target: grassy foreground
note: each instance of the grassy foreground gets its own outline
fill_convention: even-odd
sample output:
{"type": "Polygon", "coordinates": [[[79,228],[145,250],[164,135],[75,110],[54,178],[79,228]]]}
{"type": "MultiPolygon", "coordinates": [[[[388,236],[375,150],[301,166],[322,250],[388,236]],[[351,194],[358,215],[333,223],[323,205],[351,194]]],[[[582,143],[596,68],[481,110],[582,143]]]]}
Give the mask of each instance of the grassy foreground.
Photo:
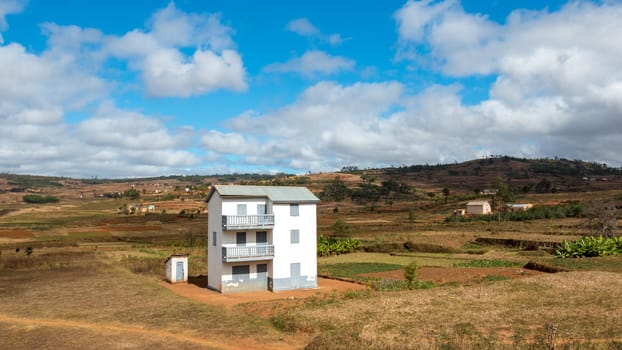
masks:
{"type": "Polygon", "coordinates": [[[294,331],[315,332],[319,334],[308,344],[307,349],[568,349],[622,349],[622,280],[618,274],[606,272],[568,272],[515,280],[461,287],[447,287],[413,291],[364,293],[339,302],[325,304],[314,302],[280,315],[277,322],[282,328],[294,331]]]}
{"type": "Polygon", "coordinates": [[[193,302],[177,295],[159,285],[156,279],[133,273],[98,253],[78,248],[37,249],[31,256],[3,253],[0,268],[0,333],[2,337],[0,348],[7,349],[57,348],[92,349],[128,348],[143,349],[178,347],[186,349],[228,349],[227,344],[236,343],[255,348],[262,344],[270,344],[278,348],[282,334],[274,328],[269,321],[249,314],[239,313],[219,307],[193,302]]]}

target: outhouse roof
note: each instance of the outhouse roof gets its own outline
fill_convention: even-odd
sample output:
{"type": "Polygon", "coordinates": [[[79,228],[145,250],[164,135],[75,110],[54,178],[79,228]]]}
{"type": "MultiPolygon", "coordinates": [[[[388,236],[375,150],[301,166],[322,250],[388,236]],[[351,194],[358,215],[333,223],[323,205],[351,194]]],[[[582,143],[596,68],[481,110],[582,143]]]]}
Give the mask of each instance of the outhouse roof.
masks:
{"type": "Polygon", "coordinates": [[[214,192],[218,192],[221,197],[266,197],[275,203],[289,203],[312,202],[319,202],[319,200],[311,191],[304,187],[280,186],[257,186],[235,185],[214,185],[207,198],[207,201],[209,201],[214,192]]]}

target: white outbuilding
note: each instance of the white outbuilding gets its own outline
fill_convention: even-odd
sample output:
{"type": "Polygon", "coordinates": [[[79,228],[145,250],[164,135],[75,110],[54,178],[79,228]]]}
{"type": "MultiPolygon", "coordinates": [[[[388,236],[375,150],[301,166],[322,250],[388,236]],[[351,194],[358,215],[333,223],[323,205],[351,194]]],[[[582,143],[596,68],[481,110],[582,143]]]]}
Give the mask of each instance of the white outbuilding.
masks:
{"type": "Polygon", "coordinates": [[[480,215],[491,214],[492,212],[491,207],[488,201],[471,201],[467,203],[466,208],[466,213],[469,214],[480,215]]]}
{"type": "Polygon", "coordinates": [[[187,282],[188,278],[188,254],[172,254],[167,258],[165,263],[166,269],[166,278],[168,282],[173,283],[187,282]]]}

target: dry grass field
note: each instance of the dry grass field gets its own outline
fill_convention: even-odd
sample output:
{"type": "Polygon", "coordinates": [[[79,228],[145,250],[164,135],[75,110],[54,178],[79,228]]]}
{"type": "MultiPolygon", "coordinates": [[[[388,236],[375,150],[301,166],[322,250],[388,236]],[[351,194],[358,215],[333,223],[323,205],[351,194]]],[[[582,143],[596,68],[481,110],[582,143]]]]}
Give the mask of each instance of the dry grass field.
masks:
{"type": "MultiPolygon", "coordinates": [[[[13,180],[0,182],[0,349],[140,349],[163,348],[206,349],[622,349],[622,257],[556,259],[542,247],[490,245],[481,242],[512,240],[550,244],[579,237],[581,218],[452,222],[444,219],[473,196],[457,190],[448,198],[442,197],[438,181],[424,182],[421,174],[410,182],[416,190],[409,198],[398,197],[369,202],[347,200],[321,202],[318,209],[319,234],[359,239],[365,249],[355,253],[318,258],[318,272],[323,276],[354,282],[351,289],[344,286],[256,300],[244,295],[220,304],[201,285],[207,272],[205,238],[207,215],[204,211],[205,186],[168,179],[87,184],[62,178],[62,186],[39,188],[36,193],[60,197],[59,203],[29,204],[20,200],[25,193],[11,191],[13,180]],[[189,253],[189,272],[194,293],[206,294],[192,297],[163,286],[164,261],[170,253],[189,253]],[[419,282],[413,290],[404,288],[404,267],[414,262],[420,266],[419,282]],[[155,213],[129,215],[117,212],[120,207],[155,202],[155,213]],[[102,197],[98,194],[120,192],[136,187],[142,195],[140,199],[102,197]],[[548,273],[523,268],[528,261],[566,272],[548,273]],[[197,214],[183,215],[188,209],[197,214]]],[[[549,206],[569,202],[592,203],[611,201],[622,205],[622,190],[607,182],[595,191],[521,194],[520,201],[549,206]]],[[[352,189],[366,182],[360,175],[326,173],[306,176],[307,186],[318,193],[337,176],[352,189]]],[[[385,179],[378,171],[376,184],[385,179]]],[[[292,177],[282,181],[299,181],[292,177]]]]}

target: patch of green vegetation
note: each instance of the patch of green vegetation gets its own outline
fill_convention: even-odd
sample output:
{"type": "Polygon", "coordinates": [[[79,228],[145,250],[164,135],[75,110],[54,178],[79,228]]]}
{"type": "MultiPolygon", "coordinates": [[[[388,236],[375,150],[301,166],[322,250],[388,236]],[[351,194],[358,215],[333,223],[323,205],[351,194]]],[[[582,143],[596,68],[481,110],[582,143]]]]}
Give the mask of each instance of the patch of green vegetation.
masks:
{"type": "Polygon", "coordinates": [[[488,222],[501,221],[524,221],[544,219],[561,219],[571,217],[578,217],[583,211],[583,205],[576,203],[568,203],[554,206],[537,206],[524,211],[500,213],[486,215],[464,216],[453,215],[446,218],[445,222],[449,223],[454,222],[461,222],[484,221],[488,222]]]}
{"type": "Polygon", "coordinates": [[[514,267],[523,266],[525,263],[502,260],[472,260],[465,263],[459,263],[453,264],[454,267],[475,268],[481,268],[502,267],[514,267]]]}
{"type": "Polygon", "coordinates": [[[1,176],[7,179],[9,184],[17,186],[21,188],[29,188],[62,187],[63,185],[57,181],[61,178],[51,177],[34,176],[28,175],[22,175],[4,174],[1,176]]]}
{"type": "Polygon", "coordinates": [[[622,273],[622,257],[618,256],[609,256],[607,257],[595,257],[589,258],[567,259],[553,259],[547,260],[550,264],[571,270],[581,270],[604,271],[622,273]]]}
{"type": "Polygon", "coordinates": [[[402,269],[403,265],[383,263],[369,263],[362,262],[358,263],[342,263],[319,265],[318,268],[318,273],[335,277],[353,278],[360,274],[369,273],[389,271],[402,269]]]}
{"type": "Polygon", "coordinates": [[[55,203],[59,202],[59,198],[54,196],[48,195],[44,196],[40,195],[24,195],[22,198],[24,202],[28,203],[39,204],[51,203],[55,203]]]}
{"type": "Polygon", "coordinates": [[[492,282],[493,281],[500,281],[509,280],[510,278],[506,276],[500,275],[487,275],[489,276],[484,276],[482,279],[482,281],[492,282]]]}
{"type": "Polygon", "coordinates": [[[614,237],[608,238],[601,236],[597,237],[583,237],[572,242],[564,241],[559,249],[556,250],[555,255],[559,258],[569,258],[592,257],[616,255],[622,255],[622,237],[614,237]]]}
{"type": "Polygon", "coordinates": [[[428,289],[433,288],[437,285],[430,281],[426,281],[416,280],[410,281],[391,279],[369,279],[368,282],[370,288],[380,291],[398,291],[407,290],[428,289]]]}
{"type": "Polygon", "coordinates": [[[353,252],[361,246],[361,244],[359,240],[349,238],[343,239],[338,239],[330,237],[323,236],[319,236],[317,242],[317,255],[320,256],[339,255],[353,252]]]}

